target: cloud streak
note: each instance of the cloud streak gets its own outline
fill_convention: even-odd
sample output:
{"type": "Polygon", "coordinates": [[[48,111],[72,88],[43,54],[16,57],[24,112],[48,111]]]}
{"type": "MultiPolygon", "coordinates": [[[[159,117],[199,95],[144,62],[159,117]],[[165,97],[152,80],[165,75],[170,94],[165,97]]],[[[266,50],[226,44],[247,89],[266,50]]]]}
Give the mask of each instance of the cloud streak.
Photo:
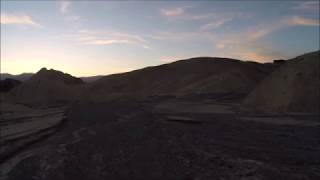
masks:
{"type": "Polygon", "coordinates": [[[191,7],[189,6],[183,6],[185,7],[170,8],[164,9],[160,9],[161,14],[166,17],[176,17],[184,15],[186,10],[191,7]]]}
{"type": "Polygon", "coordinates": [[[23,14],[17,15],[15,14],[11,14],[1,13],[1,24],[14,25],[27,25],[40,28],[43,27],[40,24],[35,22],[30,16],[23,14]]]}
{"type": "Polygon", "coordinates": [[[301,10],[307,12],[319,12],[319,10],[320,2],[318,1],[303,1],[305,2],[300,2],[297,4],[298,5],[292,8],[296,10],[301,10]]]}
{"type": "Polygon", "coordinates": [[[288,18],[284,18],[277,22],[275,22],[271,25],[262,25],[252,28],[247,34],[248,38],[251,40],[256,40],[264,37],[275,31],[292,26],[318,26],[320,25],[319,20],[306,18],[299,16],[295,16],[288,18]]]}
{"type": "Polygon", "coordinates": [[[85,30],[86,29],[78,31],[76,34],[70,35],[68,36],[71,37],[75,40],[81,44],[90,45],[101,45],[122,44],[129,44],[138,45],[144,48],[148,49],[149,47],[146,40],[142,37],[137,35],[119,32],[109,31],[99,31],[85,30]]]}
{"type": "Polygon", "coordinates": [[[241,13],[227,12],[214,12],[198,14],[194,14],[187,12],[187,9],[192,8],[191,6],[184,6],[186,7],[182,7],[167,9],[160,9],[161,15],[165,17],[169,20],[173,21],[177,20],[182,21],[207,21],[207,23],[203,24],[200,28],[201,31],[210,31],[216,29],[237,18],[245,18],[249,17],[247,13],[239,12],[241,13]]]}
{"type": "Polygon", "coordinates": [[[315,19],[310,19],[298,16],[296,16],[288,20],[288,24],[290,25],[299,26],[319,26],[320,24],[319,20],[315,19]]]}
{"type": "Polygon", "coordinates": [[[249,27],[246,30],[229,33],[225,33],[222,37],[217,38],[215,41],[215,46],[220,52],[221,56],[227,56],[235,58],[240,58],[246,60],[253,60],[262,62],[266,62],[280,57],[284,58],[288,58],[288,55],[273,48],[273,45],[267,43],[263,41],[263,38],[276,31],[293,26],[298,26],[315,25],[314,21],[306,21],[306,19],[301,17],[295,16],[296,17],[284,18],[272,23],[264,24],[264,23],[257,25],[249,27]]]}
{"type": "Polygon", "coordinates": [[[211,30],[215,29],[220,27],[226,23],[232,20],[232,18],[219,18],[221,19],[217,19],[206,24],[200,27],[200,29],[204,31],[211,30]]]}

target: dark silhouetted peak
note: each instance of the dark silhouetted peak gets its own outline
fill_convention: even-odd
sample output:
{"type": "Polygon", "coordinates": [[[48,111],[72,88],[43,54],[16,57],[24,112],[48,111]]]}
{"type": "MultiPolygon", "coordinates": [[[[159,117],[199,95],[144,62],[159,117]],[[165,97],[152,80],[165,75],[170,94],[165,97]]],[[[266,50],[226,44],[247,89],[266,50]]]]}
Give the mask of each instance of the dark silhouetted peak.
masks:
{"type": "Polygon", "coordinates": [[[66,103],[74,101],[77,97],[83,83],[83,81],[79,78],[74,77],[69,74],[63,73],[63,72],[51,69],[43,68],[35,74],[31,79],[25,82],[16,88],[9,92],[8,98],[16,102],[33,105],[44,105],[55,104],[66,103]]]}
{"type": "Polygon", "coordinates": [[[45,80],[54,81],[52,80],[62,81],[67,84],[81,84],[83,83],[82,79],[78,78],[75,77],[70,75],[71,74],[63,73],[63,72],[52,69],[48,70],[47,68],[43,68],[35,74],[31,80],[35,80],[39,81],[40,80],[45,80]]]}
{"type": "Polygon", "coordinates": [[[47,68],[43,67],[44,68],[41,68],[39,72],[43,71],[47,71],[47,68]]]}

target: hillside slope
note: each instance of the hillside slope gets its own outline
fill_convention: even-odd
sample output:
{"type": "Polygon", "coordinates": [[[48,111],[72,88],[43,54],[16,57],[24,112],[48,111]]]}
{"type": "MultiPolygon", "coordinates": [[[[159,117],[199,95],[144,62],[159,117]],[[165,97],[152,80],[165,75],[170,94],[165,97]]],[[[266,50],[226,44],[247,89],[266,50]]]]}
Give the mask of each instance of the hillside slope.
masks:
{"type": "Polygon", "coordinates": [[[245,99],[244,103],[249,106],[262,110],[286,112],[288,111],[301,112],[319,112],[319,89],[320,85],[319,76],[319,71],[320,51],[317,51],[303,55],[287,61],[287,63],[276,70],[272,74],[259,84],[255,90],[245,99]]]}
{"type": "Polygon", "coordinates": [[[193,58],[185,60],[181,60],[176,62],[153,67],[149,67],[131,72],[111,75],[103,77],[90,85],[85,92],[84,96],[92,100],[102,101],[108,99],[125,95],[128,96],[142,97],[156,95],[174,95],[176,96],[192,94],[223,94],[227,93],[246,94],[249,92],[278,65],[270,64],[262,64],[250,62],[245,62],[233,59],[201,57],[199,58],[193,58]]]}

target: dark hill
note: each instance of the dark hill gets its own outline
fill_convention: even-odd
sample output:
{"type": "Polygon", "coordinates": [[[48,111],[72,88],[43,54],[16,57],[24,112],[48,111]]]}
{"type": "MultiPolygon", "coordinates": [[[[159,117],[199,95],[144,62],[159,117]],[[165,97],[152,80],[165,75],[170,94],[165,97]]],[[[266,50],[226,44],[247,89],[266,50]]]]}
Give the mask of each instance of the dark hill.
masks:
{"type": "Polygon", "coordinates": [[[0,92],[7,92],[14,88],[15,87],[21,84],[21,81],[16,80],[14,79],[8,78],[4,80],[0,80],[0,92]]]}
{"type": "Polygon", "coordinates": [[[168,95],[181,96],[191,94],[224,94],[228,93],[245,94],[249,93],[256,85],[259,82],[269,74],[278,65],[270,64],[262,64],[250,62],[245,62],[238,60],[222,58],[200,57],[198,58],[193,58],[153,67],[149,67],[142,69],[120,74],[116,74],[103,77],[91,84],[85,92],[85,97],[95,100],[102,101],[125,95],[126,96],[130,96],[141,97],[157,95],[168,95]]]}
{"type": "Polygon", "coordinates": [[[48,70],[45,68],[43,68],[38,72],[29,80],[25,82],[10,92],[8,98],[16,102],[35,105],[45,105],[53,103],[61,103],[70,102],[75,100],[81,88],[79,87],[84,83],[80,78],[76,78],[68,74],[59,71],[53,70],[48,70]]]}
{"type": "Polygon", "coordinates": [[[287,61],[285,64],[276,70],[268,77],[258,85],[256,89],[246,98],[245,103],[247,105],[262,110],[285,112],[291,111],[298,112],[319,112],[319,89],[320,85],[319,76],[319,71],[320,51],[306,54],[287,61]]]}

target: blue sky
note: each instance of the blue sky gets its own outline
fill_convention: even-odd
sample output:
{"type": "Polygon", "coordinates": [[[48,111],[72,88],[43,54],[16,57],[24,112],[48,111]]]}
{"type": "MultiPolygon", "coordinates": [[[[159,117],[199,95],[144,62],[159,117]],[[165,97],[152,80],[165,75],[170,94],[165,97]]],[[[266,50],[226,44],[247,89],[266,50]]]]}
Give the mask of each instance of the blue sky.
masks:
{"type": "Polygon", "coordinates": [[[24,72],[37,72],[41,67],[54,68],[78,76],[85,76],[116,73],[128,71],[139,68],[167,63],[176,60],[199,56],[206,56],[225,57],[262,62],[266,62],[281,58],[286,59],[311,51],[319,50],[319,1],[289,1],[284,1],[153,1],[125,1],[121,2],[111,1],[1,1],[1,71],[16,74],[24,72]]]}

